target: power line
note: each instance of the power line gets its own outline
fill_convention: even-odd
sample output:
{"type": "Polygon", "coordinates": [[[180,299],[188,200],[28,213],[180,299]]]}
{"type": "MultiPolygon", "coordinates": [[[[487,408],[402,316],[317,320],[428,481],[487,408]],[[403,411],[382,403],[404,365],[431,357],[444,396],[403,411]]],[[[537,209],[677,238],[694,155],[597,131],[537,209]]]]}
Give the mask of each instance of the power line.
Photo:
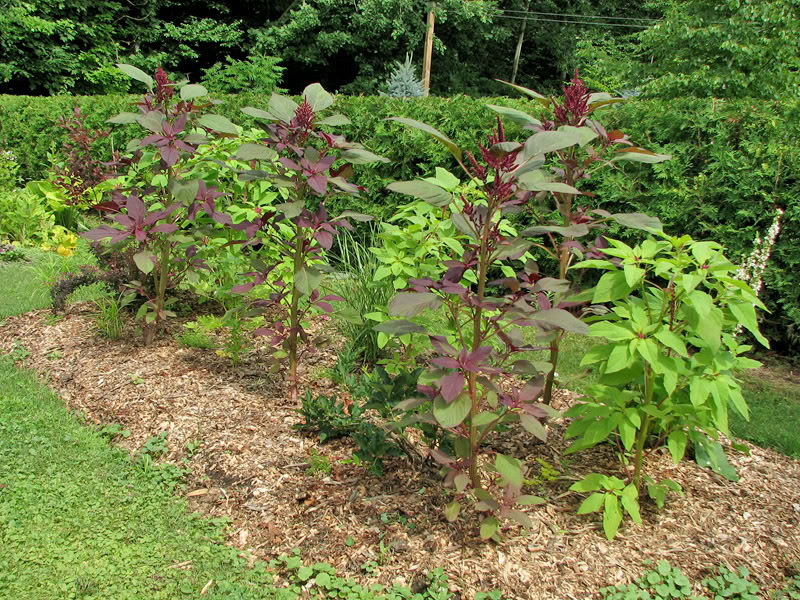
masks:
{"type": "Polygon", "coordinates": [[[620,23],[615,23],[596,21],[581,21],[573,20],[549,19],[538,17],[528,17],[505,15],[498,15],[494,18],[518,20],[526,20],[532,22],[545,22],[567,24],[592,25],[611,27],[622,27],[640,29],[646,29],[650,27],[646,25],[639,25],[620,23]]]}
{"type": "Polygon", "coordinates": [[[616,17],[597,15],[590,15],[548,12],[528,11],[505,9],[498,9],[497,13],[520,13],[526,15],[557,16],[593,20],[598,19],[619,21],[623,20],[632,21],[655,22],[659,21],[662,19],[648,18],[616,17]]]}

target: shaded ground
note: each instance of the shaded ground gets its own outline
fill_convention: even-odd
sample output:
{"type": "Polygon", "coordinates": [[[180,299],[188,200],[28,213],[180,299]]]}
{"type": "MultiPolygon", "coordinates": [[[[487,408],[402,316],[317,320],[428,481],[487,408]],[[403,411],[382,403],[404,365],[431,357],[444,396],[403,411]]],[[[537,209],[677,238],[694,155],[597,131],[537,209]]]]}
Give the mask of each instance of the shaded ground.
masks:
{"type": "MultiPolygon", "coordinates": [[[[599,448],[563,460],[563,424],[553,423],[550,444],[534,444],[527,435],[501,437],[493,448],[526,459],[531,475],[539,473],[538,457],[559,470],[560,478],[529,491],[549,498],[549,504],[529,511],[535,526],[530,532],[511,526],[502,545],[481,543],[473,514],[450,525],[441,516],[447,499],[434,466],[426,461],[392,460],[381,479],[368,475],[362,468],[340,462],[351,457],[353,448],[347,440],[324,445],[291,429],[299,420],[280,375],[266,375],[254,354],[237,370],[212,351],[185,349],[164,336],[147,350],[133,337],[111,343],[95,336],[87,306],[75,305],[66,318],[53,323],[45,310],[6,319],[0,327],[0,350],[7,353],[16,345],[30,353],[23,362],[38,371],[72,408],[98,424],[119,423],[132,434],[121,443],[134,452],[160,432],[167,432],[168,460],[178,463],[187,458],[192,470],[185,492],[192,508],[211,515],[232,518],[229,542],[267,559],[299,546],[307,561],[328,561],[344,573],[386,583],[402,578],[411,586],[430,568],[443,567],[458,591],[501,589],[522,599],[585,598],[601,587],[629,581],[641,574],[647,560],[666,559],[698,581],[701,568],[711,565],[746,566],[765,590],[776,585],[800,558],[800,462],[754,446],[750,456],[732,453],[731,461],[743,478],[736,485],[688,462],[675,467],[666,453],[652,455],[647,469],[656,479],[668,477],[681,483],[686,496],[672,498],[661,512],[645,504],[642,527],[627,522],[615,542],[605,540],[596,519],[574,515],[581,498],[565,490],[588,471],[615,473],[617,463],[610,448],[599,448]],[[312,452],[328,457],[332,472],[324,476],[306,473],[312,452]],[[188,447],[201,443],[190,459],[188,447]]],[[[334,385],[321,374],[335,362],[335,348],[307,356],[302,369],[303,386],[317,393],[335,393],[334,385]]],[[[561,408],[572,400],[566,393],[557,399],[561,408]]]]}

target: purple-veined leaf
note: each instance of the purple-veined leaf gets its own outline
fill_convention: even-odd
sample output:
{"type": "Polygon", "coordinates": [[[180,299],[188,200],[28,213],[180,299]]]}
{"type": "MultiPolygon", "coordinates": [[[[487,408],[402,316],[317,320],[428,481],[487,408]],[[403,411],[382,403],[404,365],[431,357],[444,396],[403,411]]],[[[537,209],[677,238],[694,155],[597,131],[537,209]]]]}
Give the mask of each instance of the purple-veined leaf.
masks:
{"type": "Polygon", "coordinates": [[[546,108],[549,108],[551,101],[550,99],[535,91],[525,87],[505,81],[500,79],[495,80],[507,85],[528,96],[532,98],[541,104],[546,108]]]}
{"type": "Polygon", "coordinates": [[[234,136],[238,135],[238,131],[235,125],[228,119],[220,115],[208,113],[210,114],[202,115],[198,121],[198,124],[203,127],[219,133],[229,134],[234,136]]]}
{"type": "Polygon", "coordinates": [[[314,304],[328,314],[332,313],[334,310],[331,304],[327,302],[323,301],[319,301],[314,304]]]}
{"type": "Polygon", "coordinates": [[[498,248],[493,258],[496,260],[506,259],[507,258],[516,259],[520,257],[533,245],[530,241],[520,238],[516,238],[498,248]]]}
{"type": "Polygon", "coordinates": [[[117,63],[117,68],[130,77],[145,84],[149,89],[153,89],[153,81],[152,77],[140,69],[132,65],[124,63],[117,63]]]}
{"type": "Polygon", "coordinates": [[[319,271],[312,267],[306,266],[297,271],[294,278],[294,287],[302,294],[308,296],[317,288],[321,280],[321,275],[319,271]]]}
{"type": "Polygon", "coordinates": [[[272,149],[262,144],[252,143],[245,143],[238,148],[233,158],[241,161],[262,160],[271,161],[277,158],[277,153],[272,149]]]}
{"type": "Polygon", "coordinates": [[[504,117],[516,123],[521,126],[532,125],[536,126],[541,125],[541,121],[533,117],[522,111],[512,108],[490,104],[486,106],[504,117]]]}
{"type": "Polygon", "coordinates": [[[436,310],[442,303],[442,299],[434,293],[400,292],[390,301],[388,309],[389,315],[396,316],[414,317],[426,310],[436,310]]]}
{"type": "Polygon", "coordinates": [[[451,203],[453,198],[451,193],[434,184],[422,181],[400,181],[391,183],[387,187],[390,191],[411,196],[422,200],[434,206],[441,207],[447,206],[451,203]]]}
{"type": "Polygon", "coordinates": [[[173,146],[162,146],[159,150],[160,155],[165,164],[169,167],[173,166],[177,163],[180,158],[180,152],[173,146]]]}
{"type": "Polygon", "coordinates": [[[304,208],[304,203],[300,200],[297,201],[277,204],[276,209],[280,212],[282,212],[287,219],[292,219],[299,216],[302,212],[304,208]]]}
{"type": "Polygon", "coordinates": [[[522,411],[519,416],[523,428],[541,441],[546,442],[547,438],[547,430],[537,418],[522,411]]]}
{"type": "Polygon", "coordinates": [[[351,218],[359,222],[368,222],[374,220],[374,216],[364,214],[349,210],[345,210],[334,219],[335,220],[346,218],[351,218]]]}
{"type": "Polygon", "coordinates": [[[449,344],[444,336],[430,336],[430,341],[432,345],[436,350],[442,354],[451,356],[455,356],[459,353],[453,346],[449,344]]]}
{"type": "Polygon", "coordinates": [[[247,115],[258,119],[269,120],[273,120],[273,115],[266,111],[253,107],[244,107],[240,111],[247,115]]]}
{"type": "Polygon", "coordinates": [[[273,93],[270,99],[268,109],[272,119],[276,119],[288,124],[295,116],[298,104],[292,100],[290,98],[273,93]]]}
{"type": "Polygon", "coordinates": [[[460,213],[452,213],[450,219],[460,232],[465,234],[477,241],[479,239],[478,234],[473,224],[465,216],[460,213]]]}
{"type": "Polygon", "coordinates": [[[124,233],[123,239],[129,235],[128,231],[115,228],[109,225],[102,225],[94,229],[81,233],[81,237],[95,241],[117,236],[124,233]]]}
{"type": "Polygon", "coordinates": [[[365,149],[359,148],[345,149],[341,154],[341,158],[353,164],[365,164],[378,162],[385,163],[390,163],[389,159],[386,158],[373,153],[365,149]]]}
{"type": "Polygon", "coordinates": [[[553,328],[557,328],[566,331],[583,335],[589,335],[589,328],[587,324],[563,309],[551,308],[551,309],[535,312],[529,316],[530,319],[553,328]]]}
{"type": "Polygon", "coordinates": [[[308,178],[307,182],[312,191],[321,196],[324,196],[327,191],[328,177],[322,173],[318,173],[308,178]]]}
{"type": "Polygon", "coordinates": [[[199,84],[188,84],[181,87],[180,92],[180,96],[182,100],[187,101],[191,100],[195,98],[203,97],[208,95],[208,90],[203,86],[199,84]]]}
{"type": "Polygon", "coordinates": [[[332,294],[330,294],[323,297],[322,296],[322,300],[327,301],[337,301],[344,302],[345,300],[346,299],[338,295],[332,294]]]}
{"type": "Polygon", "coordinates": [[[575,238],[576,237],[581,237],[590,233],[588,228],[585,224],[579,223],[581,224],[574,224],[567,227],[555,226],[537,226],[531,227],[523,231],[521,235],[530,236],[536,236],[543,235],[547,233],[557,233],[565,237],[575,238]]]}
{"type": "Polygon", "coordinates": [[[525,144],[525,151],[526,155],[531,157],[549,153],[576,145],[580,142],[580,138],[575,132],[567,131],[541,131],[529,137],[525,144]]]}
{"type": "Polygon", "coordinates": [[[193,202],[196,198],[200,189],[200,180],[193,179],[191,180],[174,180],[170,191],[176,202],[187,206],[193,202]]]}
{"type": "Polygon", "coordinates": [[[412,119],[400,117],[391,117],[387,120],[392,120],[412,127],[418,129],[427,133],[445,145],[450,152],[460,161],[462,158],[462,151],[455,143],[443,134],[434,128],[422,122],[412,119]]]}
{"type": "Polygon", "coordinates": [[[414,322],[406,320],[389,320],[372,327],[376,331],[394,335],[401,335],[419,333],[424,334],[428,333],[426,328],[414,322]]]}
{"type": "Polygon", "coordinates": [[[327,231],[319,230],[313,234],[314,239],[326,250],[330,250],[333,244],[333,235],[327,231]]]}
{"type": "Polygon", "coordinates": [[[667,154],[660,154],[638,147],[631,147],[616,151],[611,161],[614,162],[625,160],[653,164],[663,162],[672,158],[672,156],[667,154]]]}
{"type": "Polygon", "coordinates": [[[357,195],[366,189],[362,187],[349,182],[343,178],[338,176],[336,177],[330,177],[329,180],[330,183],[346,193],[353,195],[357,195]]]}
{"type": "MultiPolygon", "coordinates": [[[[142,126],[152,132],[159,135],[163,133],[164,115],[158,111],[150,111],[148,112],[137,116],[136,121],[142,126]]],[[[146,142],[142,139],[142,146],[152,142],[146,142]]]]}
{"type": "Polygon", "coordinates": [[[450,403],[464,391],[465,379],[463,373],[456,371],[458,372],[451,373],[442,378],[441,383],[441,393],[446,402],[450,403]]]}
{"type": "Polygon", "coordinates": [[[118,124],[128,124],[136,122],[139,115],[139,113],[126,112],[122,112],[106,120],[107,123],[118,124]]]}
{"type": "Polygon", "coordinates": [[[660,220],[656,217],[641,213],[616,213],[609,216],[616,222],[624,226],[647,231],[652,228],[658,231],[663,231],[663,226],[660,220]]]}
{"type": "Polygon", "coordinates": [[[319,112],[333,105],[334,100],[331,94],[325,90],[320,83],[312,83],[305,88],[302,94],[303,98],[307,101],[315,113],[319,112]]]}
{"type": "Polygon", "coordinates": [[[338,126],[343,125],[347,125],[351,124],[351,120],[344,115],[337,113],[324,118],[317,122],[317,125],[338,126]]]}

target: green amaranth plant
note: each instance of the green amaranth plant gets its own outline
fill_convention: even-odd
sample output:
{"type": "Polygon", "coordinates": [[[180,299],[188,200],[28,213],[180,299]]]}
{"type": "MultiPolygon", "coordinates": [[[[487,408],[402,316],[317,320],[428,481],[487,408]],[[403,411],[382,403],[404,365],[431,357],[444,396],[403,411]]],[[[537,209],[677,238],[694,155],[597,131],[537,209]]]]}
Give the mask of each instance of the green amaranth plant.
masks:
{"type": "MultiPolygon", "coordinates": [[[[730,404],[747,420],[750,415],[735,374],[738,370],[757,367],[761,364],[742,355],[752,347],[738,344],[735,333],[737,326],[744,326],[765,347],[768,343],[758,330],[755,307],[765,308],[749,285],[735,278],[736,267],[724,257],[719,243],[693,241],[689,236],[673,237],[652,229],[652,235],[634,248],[614,239],[608,239],[607,258],[587,260],[572,266],[605,270],[594,289],[592,302],[612,304],[611,311],[590,326],[590,334],[608,341],[591,349],[583,359],[581,365],[598,365],[599,383],[586,389],[588,400],[571,407],[564,416],[577,418],[566,431],[567,437],[578,437],[565,453],[583,450],[610,439],[616,445],[623,462],[631,458],[634,466],[629,485],[622,492],[629,500],[623,505],[635,520],[642,483],[646,483],[651,497],[661,506],[667,489],[680,489],[667,480],[658,484],[644,475],[644,456],[665,444],[676,464],[683,458],[689,440],[694,443],[697,453],[722,450],[716,441],[719,431],[728,436],[728,409],[730,404]]],[[[574,491],[598,490],[598,475],[594,473],[572,487],[574,491]]],[[[606,500],[604,520],[620,518],[606,500]]],[[[597,498],[582,512],[601,508],[597,498]]],[[[607,537],[614,537],[615,526],[606,529],[607,537]]]]}
{"type": "Polygon", "coordinates": [[[287,97],[272,95],[267,111],[249,107],[242,109],[246,114],[268,122],[264,145],[250,143],[248,151],[254,160],[272,160],[278,155],[277,173],[256,169],[240,171],[240,178],[251,180],[268,179],[289,191],[289,201],[278,205],[255,220],[231,226],[245,231],[251,245],[263,240],[280,250],[281,254],[291,261],[293,280],[288,284],[280,280],[270,282],[267,277],[280,263],[267,264],[257,260],[253,263],[255,270],[245,274],[253,278],[253,282],[233,287],[236,292],[247,292],[257,285],[267,283],[273,290],[269,297],[256,303],[260,308],[277,307],[288,313],[288,324],[281,316],[269,325],[256,330],[254,334],[270,336],[272,345],[278,348],[275,358],[289,357],[289,396],[295,405],[298,399],[297,378],[298,340],[307,345],[310,340],[303,321],[311,307],[316,307],[327,313],[334,312],[330,302],[343,300],[342,296],[332,295],[321,296],[318,288],[322,279],[323,253],[331,248],[338,227],[353,228],[346,219],[351,218],[361,221],[372,220],[369,216],[347,211],[331,219],[325,207],[325,199],[337,193],[356,195],[363,189],[345,180],[353,171],[352,164],[388,161],[337,135],[328,133],[320,128],[346,124],[350,121],[339,113],[322,118],[319,113],[333,105],[333,97],[317,83],[308,86],[303,93],[303,102],[299,105],[287,97]],[[282,228],[288,226],[292,235],[287,241],[282,228]],[[344,161],[337,169],[332,166],[340,159],[344,161]]]}
{"type": "Polygon", "coordinates": [[[179,96],[175,95],[177,85],[169,81],[163,70],[158,69],[153,78],[131,65],[119,64],[119,68],[132,78],[145,83],[150,90],[138,104],[139,113],[122,113],[108,120],[113,123],[138,123],[151,133],[140,140],[134,140],[127,148],[135,152],[132,158],[120,159],[117,155],[114,165],[130,167],[142,157],[142,150],[152,146],[159,152],[160,160],[155,168],[161,177],[149,177],[135,170],[126,197],[118,190],[114,192],[113,201],[103,207],[113,213],[112,219],[123,229],[105,224],[81,235],[95,241],[110,238],[112,243],[124,242],[136,249],[133,259],[139,270],[153,280],[152,293],[149,287],[141,284],[135,289],[147,298],[136,315],[145,320],[144,341],[147,346],[152,342],[158,328],[165,319],[176,314],[168,308],[167,291],[177,286],[190,269],[204,266],[197,253],[203,239],[193,222],[201,211],[219,224],[231,223],[231,217],[216,210],[216,199],[224,195],[198,178],[185,178],[183,174],[187,161],[207,139],[205,134],[193,132],[196,126],[227,136],[237,136],[237,128],[225,118],[215,114],[198,114],[211,103],[194,103],[208,94],[201,85],[185,84],[181,86],[179,96]]]}
{"type": "MultiPolygon", "coordinates": [[[[550,150],[547,169],[529,171],[521,176],[521,185],[534,184],[527,196],[537,200],[539,205],[529,202],[526,207],[537,225],[522,232],[525,236],[545,239],[534,244],[558,264],[558,279],[570,280],[569,267],[576,258],[580,260],[596,250],[591,243],[579,243],[579,239],[598,229],[604,229],[610,214],[602,210],[590,210],[575,203],[575,196],[584,194],[575,188],[599,168],[614,167],[621,161],[657,163],[670,159],[669,155],[657,154],[634,145],[623,132],[616,130],[608,132],[598,120],[590,117],[600,108],[623,101],[606,93],[590,93],[576,71],[574,78],[563,89],[563,100],[544,96],[532,90],[513,84],[508,85],[532,98],[553,114],[551,119],[544,115],[537,119],[523,112],[506,107],[489,105],[492,109],[532,131],[545,134],[538,137],[542,147],[550,150]],[[575,143],[564,145],[559,140],[566,134],[575,135],[575,143]],[[542,206],[547,195],[553,202],[550,206],[542,206]],[[552,139],[553,147],[547,145],[552,139]]],[[[540,308],[558,307],[567,309],[581,305],[573,298],[576,291],[574,282],[547,297],[540,293],[540,308]]],[[[546,378],[543,402],[550,404],[553,386],[563,332],[553,336],[549,343],[551,369],[546,378]]],[[[639,229],[644,225],[656,225],[658,220],[639,217],[633,219],[616,217],[616,222],[639,229]]],[[[601,248],[606,244],[598,237],[593,244],[601,248]]]]}

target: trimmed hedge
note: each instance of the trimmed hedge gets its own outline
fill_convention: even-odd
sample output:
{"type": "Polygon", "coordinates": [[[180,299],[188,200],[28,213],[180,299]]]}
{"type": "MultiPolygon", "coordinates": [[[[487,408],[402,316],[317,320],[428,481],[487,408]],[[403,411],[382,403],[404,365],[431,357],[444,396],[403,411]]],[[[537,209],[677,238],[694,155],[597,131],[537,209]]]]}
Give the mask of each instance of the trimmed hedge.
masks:
{"type": "MultiPolygon", "coordinates": [[[[635,100],[602,111],[599,119],[609,128],[621,128],[635,141],[651,149],[673,154],[673,160],[657,165],[626,164],[623,170],[601,169],[586,186],[598,194],[593,204],[615,211],[640,211],[659,216],[671,233],[687,233],[698,239],[714,239],[727,245],[730,258],[741,261],[752,249],[753,239],[771,225],[776,205],[787,211],[765,278],[764,298],[772,312],[764,319],[765,332],[782,347],[800,345],[800,244],[800,188],[797,178],[800,166],[800,99],[777,102],[688,99],[673,101],[635,100]]],[[[347,206],[384,218],[390,216],[400,198],[383,190],[389,181],[431,175],[436,166],[455,169],[454,160],[442,146],[422,133],[385,120],[388,116],[404,116],[430,123],[464,148],[475,148],[493,126],[495,113],[484,106],[490,102],[538,113],[538,106],[523,99],[467,97],[408,99],[338,96],[336,108],[354,122],[338,131],[392,160],[390,164],[358,166],[358,181],[371,192],[347,206]]],[[[75,104],[81,107],[91,127],[103,127],[106,118],[129,108],[137,96],[48,97],[0,96],[0,147],[14,151],[22,163],[22,175],[28,179],[41,177],[49,167],[47,152],[60,146],[65,133],[53,126],[58,116],[69,114],[75,104]]],[[[268,99],[251,93],[227,97],[215,110],[240,125],[253,125],[253,120],[239,111],[244,106],[266,107],[268,99]]],[[[138,126],[111,126],[114,146],[120,148],[138,132],[138,126]]],[[[523,139],[519,129],[508,125],[510,139],[523,139]]]]}

